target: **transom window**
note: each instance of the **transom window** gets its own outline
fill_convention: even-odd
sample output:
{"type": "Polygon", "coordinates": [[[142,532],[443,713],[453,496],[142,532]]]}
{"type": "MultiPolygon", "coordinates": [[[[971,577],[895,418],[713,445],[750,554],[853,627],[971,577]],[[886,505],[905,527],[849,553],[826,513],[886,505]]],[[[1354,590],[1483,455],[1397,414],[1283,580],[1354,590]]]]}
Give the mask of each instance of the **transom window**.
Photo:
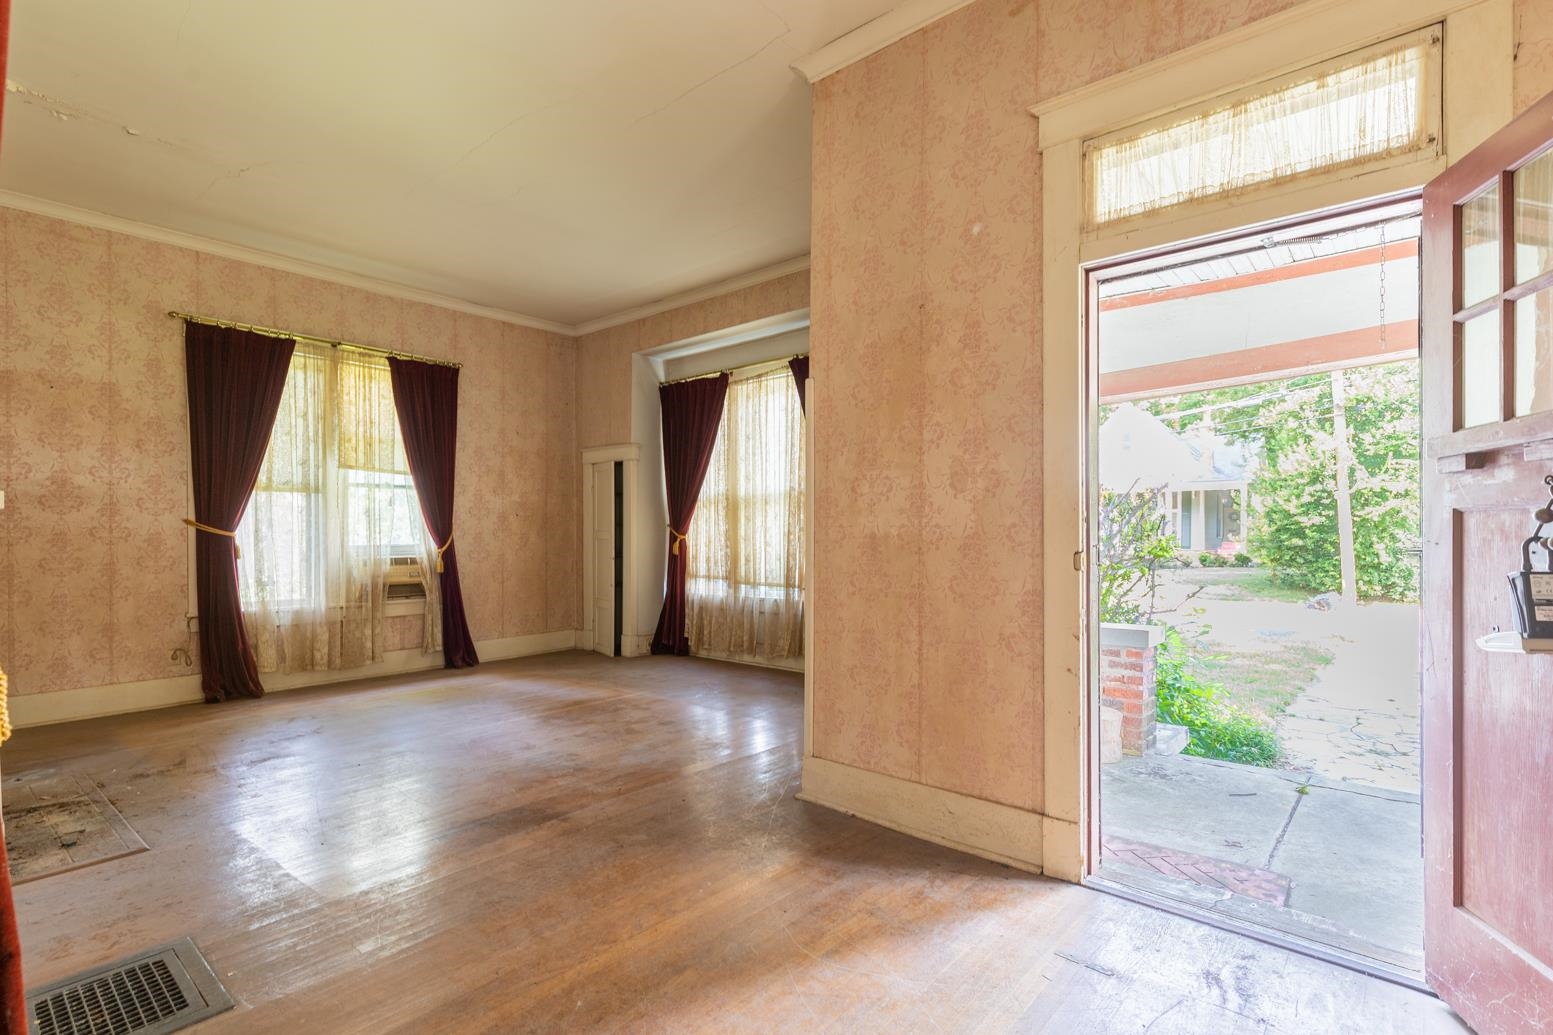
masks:
{"type": "Polygon", "coordinates": [[[1440,26],[1435,26],[1258,85],[1085,144],[1085,162],[1091,227],[1187,203],[1353,166],[1440,153],[1440,26]]]}

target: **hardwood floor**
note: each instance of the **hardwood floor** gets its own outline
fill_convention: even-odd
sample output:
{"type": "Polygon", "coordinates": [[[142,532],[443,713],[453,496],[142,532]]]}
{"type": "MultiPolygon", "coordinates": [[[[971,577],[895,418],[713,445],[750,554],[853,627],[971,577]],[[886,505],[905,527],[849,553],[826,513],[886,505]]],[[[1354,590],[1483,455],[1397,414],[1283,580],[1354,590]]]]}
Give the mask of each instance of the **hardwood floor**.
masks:
{"type": "Polygon", "coordinates": [[[799,676],[692,659],[615,660],[577,652],[303,692],[21,731],[4,750],[5,776],[53,768],[89,776],[151,847],[149,851],[17,887],[29,987],[179,936],[192,935],[239,1005],[198,1028],[202,1035],[482,1032],[1021,1032],[1197,1035],[1462,1032],[1459,1021],[1429,997],[1110,896],[986,863],[797,800],[802,694],[799,676]]]}

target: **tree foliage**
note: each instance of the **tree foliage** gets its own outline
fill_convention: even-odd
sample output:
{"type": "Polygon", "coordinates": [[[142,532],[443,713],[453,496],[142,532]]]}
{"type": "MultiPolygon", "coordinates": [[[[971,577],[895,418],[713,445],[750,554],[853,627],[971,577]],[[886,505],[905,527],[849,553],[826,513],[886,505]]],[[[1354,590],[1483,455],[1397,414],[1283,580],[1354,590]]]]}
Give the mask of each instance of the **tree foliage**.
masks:
{"type": "MultiPolygon", "coordinates": [[[[1358,596],[1373,599],[1416,599],[1418,570],[1411,552],[1419,545],[1420,434],[1417,362],[1406,362],[1346,371],[1348,425],[1353,462],[1350,477],[1358,596]]],[[[1277,583],[1317,593],[1341,591],[1336,498],[1336,457],[1330,377],[1322,375],[1298,399],[1291,394],[1272,399],[1262,407],[1262,465],[1252,486],[1255,503],[1249,552],[1270,569],[1277,583]]]]}
{"type": "MultiPolygon", "coordinates": [[[[1261,462],[1251,486],[1253,502],[1248,553],[1268,568],[1277,584],[1314,593],[1341,592],[1336,490],[1337,455],[1330,374],[1322,373],[1275,382],[1198,392],[1144,404],[1178,432],[1209,420],[1222,436],[1249,444],[1261,462]]],[[[1417,568],[1414,552],[1419,544],[1419,428],[1418,363],[1413,360],[1345,371],[1351,464],[1350,472],[1358,596],[1373,599],[1417,599],[1417,568]]]]}

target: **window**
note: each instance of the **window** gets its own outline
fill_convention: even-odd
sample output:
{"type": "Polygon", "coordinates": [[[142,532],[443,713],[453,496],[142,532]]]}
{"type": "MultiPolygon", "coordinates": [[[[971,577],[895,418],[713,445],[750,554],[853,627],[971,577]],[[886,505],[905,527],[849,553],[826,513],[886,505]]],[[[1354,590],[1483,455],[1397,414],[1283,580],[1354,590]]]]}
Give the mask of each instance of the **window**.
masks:
{"type": "Polygon", "coordinates": [[[1092,226],[1248,188],[1286,181],[1323,171],[1404,156],[1440,153],[1440,28],[1435,26],[1205,104],[1188,114],[1174,113],[1165,119],[1088,143],[1084,151],[1092,226]]]}
{"type": "MultiPolygon", "coordinates": [[[[241,552],[239,586],[244,615],[261,672],[346,668],[382,659],[387,607],[384,580],[392,556],[421,557],[424,571],[432,571],[433,546],[427,534],[400,437],[388,364],[380,357],[299,342],[294,353],[272,435],[254,493],[236,533],[241,552]]],[[[436,580],[427,579],[428,596],[436,580]]]]}
{"type": "Polygon", "coordinates": [[[759,369],[730,383],[716,444],[688,535],[687,633],[696,652],[772,659],[801,656],[803,645],[803,511],[804,471],[803,420],[792,375],[786,364],[759,369]]]}

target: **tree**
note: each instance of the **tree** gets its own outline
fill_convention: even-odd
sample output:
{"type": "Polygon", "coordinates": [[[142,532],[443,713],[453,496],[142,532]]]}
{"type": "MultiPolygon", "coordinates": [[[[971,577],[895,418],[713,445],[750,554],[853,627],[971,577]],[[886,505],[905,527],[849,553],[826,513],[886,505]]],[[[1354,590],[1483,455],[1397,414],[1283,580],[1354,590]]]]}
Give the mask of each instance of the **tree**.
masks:
{"type": "Polygon", "coordinates": [[[1419,544],[1419,402],[1416,360],[1342,371],[1340,378],[1324,373],[1265,383],[1206,390],[1139,404],[1179,432],[1206,422],[1227,438],[1248,444],[1262,459],[1251,487],[1254,503],[1248,552],[1271,570],[1279,584],[1315,593],[1344,591],[1342,523],[1339,519],[1339,470],[1347,470],[1354,561],[1353,594],[1360,598],[1415,599],[1418,573],[1412,554],[1419,544]],[[1338,434],[1336,385],[1340,383],[1346,436],[1338,434]],[[1347,441],[1348,464],[1339,465],[1339,444],[1347,441]]]}
{"type": "Polygon", "coordinates": [[[1338,533],[1340,582],[1342,599],[1347,605],[1357,602],[1357,579],[1352,506],[1351,478],[1352,458],[1351,437],[1347,417],[1345,373],[1339,369],[1331,372],[1331,389],[1333,400],[1333,419],[1335,451],[1335,496],[1338,533]]]}
{"type": "Polygon", "coordinates": [[[1249,552],[1269,568],[1278,583],[1316,593],[1343,591],[1342,540],[1338,511],[1340,441],[1337,426],[1337,402],[1342,398],[1351,462],[1349,472],[1356,596],[1365,598],[1415,599],[1418,573],[1409,553],[1418,545],[1419,488],[1418,363],[1408,361],[1346,371],[1340,381],[1325,375],[1291,380],[1286,393],[1277,394],[1258,405],[1254,422],[1241,424],[1235,435],[1259,435],[1263,460],[1252,486],[1256,504],[1249,552]]]}

